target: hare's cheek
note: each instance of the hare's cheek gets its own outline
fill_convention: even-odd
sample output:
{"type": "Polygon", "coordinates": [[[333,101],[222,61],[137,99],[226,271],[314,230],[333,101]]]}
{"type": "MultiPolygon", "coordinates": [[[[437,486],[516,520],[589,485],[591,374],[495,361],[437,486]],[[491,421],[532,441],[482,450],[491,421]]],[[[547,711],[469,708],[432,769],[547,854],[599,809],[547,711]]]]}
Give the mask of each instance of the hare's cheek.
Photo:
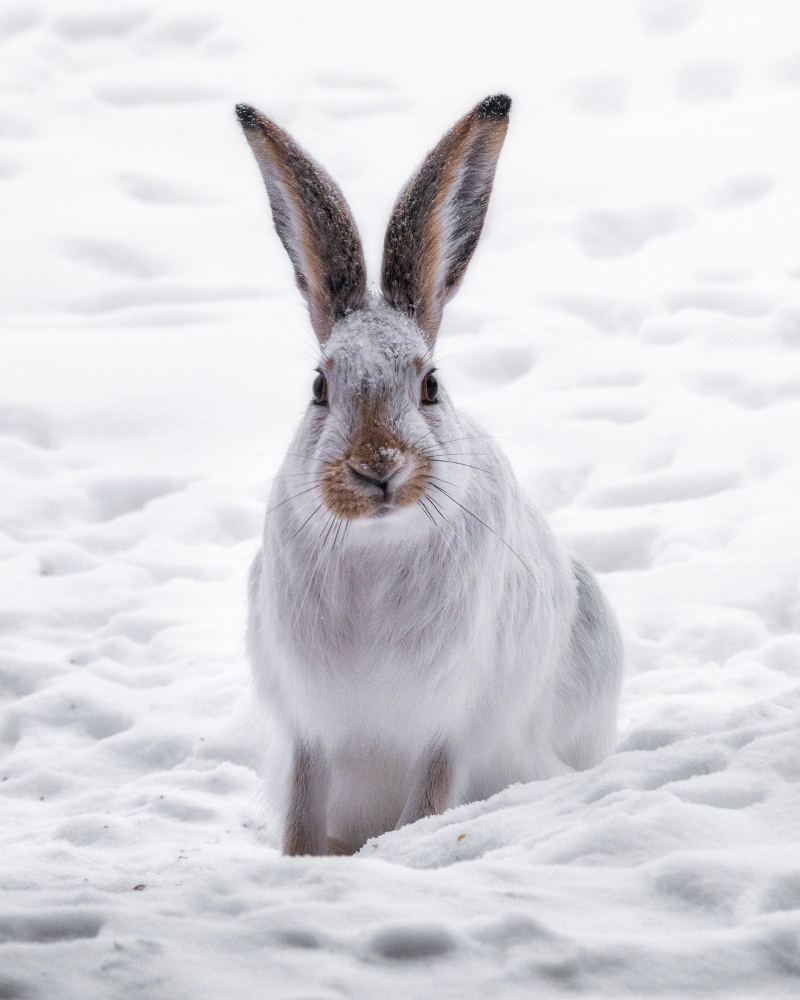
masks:
{"type": "Polygon", "coordinates": [[[343,461],[337,461],[324,464],[320,480],[320,486],[323,500],[331,512],[350,521],[372,514],[378,505],[375,498],[352,486],[352,473],[343,461]]]}
{"type": "Polygon", "coordinates": [[[414,460],[413,471],[397,489],[392,498],[396,507],[401,508],[413,505],[423,498],[429,485],[432,468],[431,459],[426,455],[414,452],[414,460]]]}

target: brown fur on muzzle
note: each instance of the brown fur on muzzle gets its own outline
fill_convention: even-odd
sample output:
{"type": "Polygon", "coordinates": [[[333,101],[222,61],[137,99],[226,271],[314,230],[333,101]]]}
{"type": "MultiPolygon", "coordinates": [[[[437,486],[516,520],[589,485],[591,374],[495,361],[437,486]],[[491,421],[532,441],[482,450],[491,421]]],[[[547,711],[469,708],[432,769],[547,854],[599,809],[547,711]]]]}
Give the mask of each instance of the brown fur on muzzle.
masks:
{"type": "Polygon", "coordinates": [[[341,458],[327,462],[323,467],[320,479],[323,500],[333,513],[345,519],[352,520],[371,515],[387,503],[396,509],[407,507],[421,499],[428,485],[432,468],[431,458],[418,448],[406,444],[376,415],[374,405],[362,412],[359,431],[352,441],[348,453],[341,458]],[[398,486],[392,488],[390,476],[397,470],[401,480],[398,486]],[[381,483],[388,479],[390,484],[385,492],[381,483]]]}

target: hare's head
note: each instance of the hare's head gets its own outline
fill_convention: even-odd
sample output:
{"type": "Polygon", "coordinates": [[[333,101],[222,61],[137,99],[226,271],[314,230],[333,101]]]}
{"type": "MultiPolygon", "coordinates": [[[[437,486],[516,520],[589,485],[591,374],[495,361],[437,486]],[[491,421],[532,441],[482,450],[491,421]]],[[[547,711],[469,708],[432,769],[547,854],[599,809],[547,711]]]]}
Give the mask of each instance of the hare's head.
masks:
{"type": "Polygon", "coordinates": [[[292,262],[298,287],[306,299],[321,354],[306,420],[308,461],[315,461],[323,501],[331,512],[350,521],[414,506],[424,496],[432,473],[433,446],[445,444],[441,431],[452,423],[452,405],[436,378],[432,355],[445,304],[458,288],[481,234],[498,158],[507,129],[510,98],[500,95],[485,99],[456,124],[430,153],[397,199],[385,237],[380,296],[367,294],[364,256],[355,224],[338,185],[283,130],[250,106],[238,105],[236,111],[266,183],[275,227],[292,262]]]}

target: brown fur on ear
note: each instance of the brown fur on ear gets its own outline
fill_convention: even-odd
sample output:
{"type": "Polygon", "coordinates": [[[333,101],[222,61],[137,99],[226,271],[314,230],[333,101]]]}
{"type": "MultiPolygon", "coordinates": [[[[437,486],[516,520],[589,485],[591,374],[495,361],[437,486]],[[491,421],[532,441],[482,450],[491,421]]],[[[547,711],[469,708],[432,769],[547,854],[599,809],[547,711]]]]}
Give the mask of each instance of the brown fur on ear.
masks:
{"type": "Polygon", "coordinates": [[[496,95],[485,99],[458,122],[429,154],[401,194],[393,210],[385,238],[382,272],[382,292],[388,303],[413,318],[422,330],[429,345],[433,344],[440,325],[444,305],[458,288],[478,241],[483,225],[498,158],[506,134],[511,100],[506,95],[496,95]]]}
{"type": "Polygon", "coordinates": [[[354,221],[340,189],[324,170],[297,145],[291,136],[254,108],[240,103],[236,109],[242,128],[260,167],[267,189],[275,227],[292,262],[298,286],[308,302],[313,327],[320,343],[327,341],[335,321],[363,305],[366,291],[366,270],[362,247],[354,221]]]}

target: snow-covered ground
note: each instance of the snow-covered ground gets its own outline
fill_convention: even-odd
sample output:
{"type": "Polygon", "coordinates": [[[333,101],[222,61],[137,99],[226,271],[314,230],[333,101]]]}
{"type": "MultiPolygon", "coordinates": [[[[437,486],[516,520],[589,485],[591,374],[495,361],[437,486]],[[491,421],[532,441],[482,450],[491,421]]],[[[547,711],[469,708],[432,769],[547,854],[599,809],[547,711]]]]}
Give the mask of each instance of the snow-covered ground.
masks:
{"type": "Polygon", "coordinates": [[[56,999],[423,998],[691,995],[796,997],[800,975],[800,213],[800,8],[795,0],[535,0],[527,2],[186,2],[0,4],[0,200],[2,204],[0,422],[0,793],[2,797],[0,997],[56,999]],[[243,645],[244,587],[272,476],[308,395],[314,340],[232,104],[249,101],[287,127],[338,179],[358,219],[375,277],[385,222],[398,188],[445,129],[479,99],[504,90],[515,100],[483,240],[439,340],[440,372],[461,405],[500,438],[520,477],[562,537],[595,568],[623,623],[628,656],[619,752],[593,771],[521,787],[379,838],[354,858],[284,859],[276,848],[276,820],[259,808],[259,719],[250,711],[243,645]]]}

